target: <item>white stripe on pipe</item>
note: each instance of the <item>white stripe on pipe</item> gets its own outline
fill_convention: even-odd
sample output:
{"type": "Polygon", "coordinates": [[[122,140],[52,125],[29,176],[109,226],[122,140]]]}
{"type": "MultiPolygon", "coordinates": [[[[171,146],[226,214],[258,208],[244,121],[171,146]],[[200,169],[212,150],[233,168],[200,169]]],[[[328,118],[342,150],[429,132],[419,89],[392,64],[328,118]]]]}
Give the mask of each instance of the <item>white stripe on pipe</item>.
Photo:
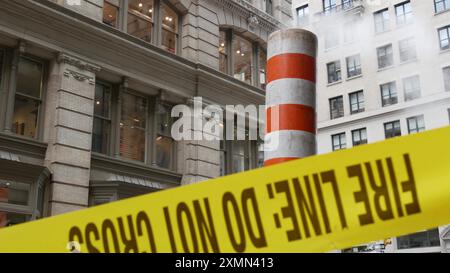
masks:
{"type": "Polygon", "coordinates": [[[272,82],[268,84],[266,94],[266,108],[272,107],[276,105],[285,104],[299,104],[309,106],[316,109],[315,101],[316,103],[315,92],[315,84],[309,81],[301,79],[287,79],[280,79],[272,82]]]}
{"type": "Polygon", "coordinates": [[[300,131],[288,130],[283,131],[278,131],[270,133],[265,136],[265,161],[277,158],[292,158],[302,158],[314,155],[316,154],[316,139],[315,135],[308,132],[300,131]]]}
{"type": "Polygon", "coordinates": [[[274,56],[282,54],[291,53],[299,53],[307,55],[315,58],[317,54],[316,49],[317,39],[315,35],[308,31],[301,29],[290,29],[287,31],[283,31],[275,32],[269,36],[268,45],[268,60],[274,56]]]}

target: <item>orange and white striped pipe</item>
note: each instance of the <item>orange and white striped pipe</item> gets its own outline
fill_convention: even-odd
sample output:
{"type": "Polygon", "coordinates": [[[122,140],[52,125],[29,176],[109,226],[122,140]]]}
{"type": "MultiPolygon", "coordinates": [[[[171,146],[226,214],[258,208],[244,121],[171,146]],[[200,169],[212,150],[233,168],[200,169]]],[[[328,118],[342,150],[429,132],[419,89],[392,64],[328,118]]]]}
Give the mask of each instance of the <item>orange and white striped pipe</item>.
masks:
{"type": "Polygon", "coordinates": [[[265,166],[272,165],[310,156],[316,154],[316,71],[317,37],[312,33],[302,29],[283,29],[275,32],[269,36],[268,43],[267,84],[266,99],[266,133],[265,166]]]}

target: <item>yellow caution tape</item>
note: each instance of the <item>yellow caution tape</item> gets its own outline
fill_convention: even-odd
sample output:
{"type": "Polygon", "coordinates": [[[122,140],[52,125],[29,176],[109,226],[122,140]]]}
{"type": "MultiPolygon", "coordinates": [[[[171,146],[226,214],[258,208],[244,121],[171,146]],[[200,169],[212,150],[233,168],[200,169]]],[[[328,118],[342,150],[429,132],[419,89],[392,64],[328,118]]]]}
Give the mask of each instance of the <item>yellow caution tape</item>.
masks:
{"type": "Polygon", "coordinates": [[[450,127],[414,135],[320,156],[304,159],[221,178],[198,184],[160,192],[0,230],[0,252],[226,252],[322,252],[349,247],[372,241],[406,234],[450,223],[450,127]]]}

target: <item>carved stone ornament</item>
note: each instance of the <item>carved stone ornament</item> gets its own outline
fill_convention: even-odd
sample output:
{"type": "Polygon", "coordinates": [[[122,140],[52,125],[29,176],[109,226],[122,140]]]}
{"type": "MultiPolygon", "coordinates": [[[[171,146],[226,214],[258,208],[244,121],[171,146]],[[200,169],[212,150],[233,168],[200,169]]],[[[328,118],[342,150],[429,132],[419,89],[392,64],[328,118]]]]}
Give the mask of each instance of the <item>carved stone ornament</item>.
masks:
{"type": "Polygon", "coordinates": [[[59,53],[57,57],[57,62],[60,63],[65,63],[76,67],[82,70],[85,70],[93,73],[98,72],[102,69],[100,67],[81,60],[75,57],[69,55],[65,53],[59,53]]]}

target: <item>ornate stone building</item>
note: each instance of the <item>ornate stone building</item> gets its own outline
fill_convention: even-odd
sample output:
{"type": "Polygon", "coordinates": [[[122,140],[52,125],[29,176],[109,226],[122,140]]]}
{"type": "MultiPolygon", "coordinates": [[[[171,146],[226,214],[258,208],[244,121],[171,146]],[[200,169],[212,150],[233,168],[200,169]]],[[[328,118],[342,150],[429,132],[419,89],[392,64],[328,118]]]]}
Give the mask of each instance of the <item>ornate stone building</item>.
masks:
{"type": "Polygon", "coordinates": [[[291,0],[246,1],[238,0],[7,0],[0,3],[0,227],[76,210],[150,192],[171,188],[257,167],[261,161],[257,141],[190,141],[176,142],[171,138],[170,129],[173,120],[170,116],[172,106],[178,104],[191,104],[194,97],[201,96],[204,104],[235,105],[264,104],[266,41],[272,31],[291,24],[291,0]]]}

